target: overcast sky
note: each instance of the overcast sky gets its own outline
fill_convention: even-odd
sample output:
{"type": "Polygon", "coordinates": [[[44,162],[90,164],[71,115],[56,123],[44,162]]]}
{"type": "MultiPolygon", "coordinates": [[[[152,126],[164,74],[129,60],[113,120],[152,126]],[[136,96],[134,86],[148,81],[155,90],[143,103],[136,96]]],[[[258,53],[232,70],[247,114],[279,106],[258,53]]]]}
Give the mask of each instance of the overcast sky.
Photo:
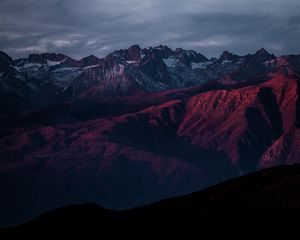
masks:
{"type": "Polygon", "coordinates": [[[188,49],[194,49],[210,57],[219,55],[224,49],[240,54],[252,53],[263,47],[278,55],[295,53],[300,54],[300,0],[147,0],[0,0],[0,49],[15,57],[27,56],[30,52],[61,52],[77,58],[93,54],[100,57],[116,49],[125,48],[136,43],[143,47],[153,46],[161,44],[169,46],[173,48],[180,47],[188,49]]]}

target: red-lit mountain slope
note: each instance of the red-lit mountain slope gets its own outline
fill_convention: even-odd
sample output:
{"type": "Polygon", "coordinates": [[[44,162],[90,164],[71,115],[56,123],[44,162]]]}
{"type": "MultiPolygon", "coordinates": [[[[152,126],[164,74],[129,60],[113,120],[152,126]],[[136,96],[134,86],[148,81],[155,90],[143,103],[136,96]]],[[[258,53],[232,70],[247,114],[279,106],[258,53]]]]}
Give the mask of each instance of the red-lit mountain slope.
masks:
{"type": "Polygon", "coordinates": [[[29,125],[16,125],[1,132],[0,145],[0,186],[2,198],[0,198],[1,226],[19,223],[51,209],[74,203],[96,202],[106,207],[119,208],[127,208],[154,201],[163,198],[191,192],[239,175],[265,167],[281,164],[299,162],[299,80],[294,73],[279,72],[270,76],[268,81],[245,86],[234,86],[205,91],[175,90],[170,94],[156,93],[134,99],[134,107],[126,112],[126,103],[123,110],[113,114],[103,115],[87,119],[49,123],[41,123],[38,117],[31,120],[29,125]],[[137,105],[144,99],[148,99],[145,105],[137,105]],[[153,99],[161,99],[152,105],[153,99]]]}

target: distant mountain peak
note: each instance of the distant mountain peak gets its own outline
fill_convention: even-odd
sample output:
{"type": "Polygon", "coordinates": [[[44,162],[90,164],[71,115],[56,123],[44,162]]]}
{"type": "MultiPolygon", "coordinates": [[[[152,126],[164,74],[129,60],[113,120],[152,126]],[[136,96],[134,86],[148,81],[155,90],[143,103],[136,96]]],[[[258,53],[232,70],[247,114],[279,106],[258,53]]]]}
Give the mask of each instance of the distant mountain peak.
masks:
{"type": "MultiPolygon", "coordinates": [[[[154,48],[154,52],[158,52],[164,55],[169,55],[173,54],[173,50],[167,46],[165,45],[158,45],[160,46],[155,46],[154,48]]],[[[152,50],[150,47],[150,51],[152,50]]]]}
{"type": "Polygon", "coordinates": [[[225,51],[221,54],[220,59],[221,61],[230,60],[235,56],[234,54],[226,50],[227,51],[225,51]]]}
{"type": "Polygon", "coordinates": [[[224,51],[221,55],[219,59],[221,62],[226,61],[234,61],[240,58],[239,56],[230,52],[226,50],[227,51],[224,51]]]}
{"type": "Polygon", "coordinates": [[[127,49],[130,50],[141,50],[141,47],[137,44],[131,46],[127,49]]]}
{"type": "Polygon", "coordinates": [[[2,51],[0,51],[0,59],[8,58],[12,58],[10,57],[9,56],[9,55],[2,51]]]}
{"type": "Polygon", "coordinates": [[[47,61],[60,62],[64,61],[65,60],[70,57],[60,53],[42,53],[40,54],[36,53],[32,53],[34,54],[29,54],[28,58],[27,58],[29,63],[34,63],[47,64],[47,61]]]}
{"type": "Polygon", "coordinates": [[[90,55],[86,58],[99,58],[97,57],[96,56],[92,54],[93,55],[90,55]]]}
{"type": "Polygon", "coordinates": [[[82,62],[94,61],[98,61],[101,60],[97,57],[93,55],[89,55],[89,56],[83,58],[79,61],[82,62]]]}
{"type": "Polygon", "coordinates": [[[155,46],[154,49],[158,49],[160,50],[167,49],[171,49],[166,45],[162,45],[160,44],[159,46],[155,46]]]}
{"type": "Polygon", "coordinates": [[[1,51],[0,52],[0,68],[9,66],[9,65],[13,64],[13,62],[12,58],[5,53],[1,51]]]}
{"type": "Polygon", "coordinates": [[[255,55],[259,60],[261,60],[266,61],[271,60],[276,58],[276,56],[268,52],[265,48],[262,48],[256,52],[255,55]]]}
{"type": "Polygon", "coordinates": [[[264,48],[262,48],[255,53],[257,54],[271,54],[264,48]]]}
{"type": "Polygon", "coordinates": [[[81,59],[80,61],[83,67],[88,66],[95,65],[99,64],[100,60],[99,58],[93,55],[91,55],[87,57],[81,59]]]}
{"type": "Polygon", "coordinates": [[[127,53],[127,60],[132,61],[139,61],[141,58],[141,50],[140,46],[136,44],[137,45],[134,45],[128,48],[127,53]]]}

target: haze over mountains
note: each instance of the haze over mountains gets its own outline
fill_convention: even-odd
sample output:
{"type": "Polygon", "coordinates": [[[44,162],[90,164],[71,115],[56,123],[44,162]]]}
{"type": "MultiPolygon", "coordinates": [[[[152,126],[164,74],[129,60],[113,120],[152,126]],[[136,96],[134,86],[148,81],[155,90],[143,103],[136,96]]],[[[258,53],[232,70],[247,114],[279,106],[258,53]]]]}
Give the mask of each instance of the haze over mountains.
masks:
{"type": "Polygon", "coordinates": [[[41,213],[69,204],[89,202],[96,202],[106,207],[120,209],[137,206],[164,198],[192,192],[231,178],[266,167],[299,162],[300,136],[300,103],[299,99],[300,55],[294,55],[276,57],[263,49],[245,56],[239,56],[225,51],[218,59],[208,59],[196,51],[179,49],[173,50],[165,46],[142,49],[136,45],[127,49],[116,51],[101,60],[92,55],[77,61],[63,54],[32,54],[27,58],[14,60],[4,53],[0,53],[0,97],[2,105],[0,109],[0,186],[2,197],[0,201],[0,226],[12,225],[26,221],[41,213]]]}

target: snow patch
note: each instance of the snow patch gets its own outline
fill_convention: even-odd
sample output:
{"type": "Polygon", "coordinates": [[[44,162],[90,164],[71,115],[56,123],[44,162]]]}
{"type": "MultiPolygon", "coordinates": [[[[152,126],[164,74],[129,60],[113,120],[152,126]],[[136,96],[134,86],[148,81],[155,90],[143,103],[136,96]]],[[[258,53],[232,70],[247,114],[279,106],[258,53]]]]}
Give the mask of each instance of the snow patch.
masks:
{"type": "Polygon", "coordinates": [[[63,89],[62,91],[65,92],[68,88],[70,85],[66,85],[63,89]]]}
{"type": "Polygon", "coordinates": [[[19,79],[24,82],[26,80],[24,79],[23,79],[19,74],[14,76],[18,79],[19,79]]]}
{"type": "Polygon", "coordinates": [[[191,66],[193,70],[196,69],[204,69],[213,62],[202,62],[198,63],[194,62],[191,62],[191,66]]]}
{"type": "Polygon", "coordinates": [[[58,68],[52,71],[52,73],[65,72],[80,71],[80,69],[75,67],[65,67],[61,68],[58,68]]]}
{"type": "Polygon", "coordinates": [[[51,72],[51,78],[55,85],[58,87],[63,89],[63,91],[68,88],[75,78],[80,77],[78,76],[82,73],[82,69],[77,68],[73,67],[67,67],[63,68],[58,68],[51,72]]]}
{"type": "Polygon", "coordinates": [[[197,53],[193,50],[188,50],[187,52],[187,56],[190,57],[192,57],[196,56],[197,53]]]}
{"type": "Polygon", "coordinates": [[[166,65],[166,66],[172,68],[170,67],[175,67],[176,63],[176,59],[172,58],[167,58],[169,59],[162,59],[163,61],[166,65]]]}
{"type": "Polygon", "coordinates": [[[22,66],[18,67],[14,67],[17,71],[21,73],[26,74],[26,78],[35,78],[39,79],[43,78],[43,76],[48,69],[49,67],[48,65],[44,65],[39,63],[27,63],[22,66]]]}
{"type": "Polygon", "coordinates": [[[119,52],[115,52],[111,55],[114,57],[121,57],[121,56],[119,52]]]}
{"type": "Polygon", "coordinates": [[[125,66],[121,64],[119,64],[115,66],[114,71],[115,75],[120,76],[124,73],[125,66]]]}
{"type": "Polygon", "coordinates": [[[16,66],[12,66],[11,64],[12,69],[13,68],[18,72],[20,72],[21,67],[16,66]]]}
{"type": "Polygon", "coordinates": [[[129,64],[133,64],[138,62],[137,61],[125,61],[129,64]]]}
{"type": "Polygon", "coordinates": [[[232,63],[232,61],[228,60],[224,60],[222,63],[222,65],[224,65],[232,63]]]}
{"type": "Polygon", "coordinates": [[[62,62],[54,61],[47,60],[47,65],[50,66],[55,66],[60,64],[62,62]]]}
{"type": "Polygon", "coordinates": [[[92,65],[84,67],[84,69],[89,69],[94,68],[99,66],[99,64],[95,65],[92,65]]]}
{"type": "Polygon", "coordinates": [[[29,63],[25,64],[21,67],[19,68],[39,68],[43,67],[43,65],[38,63],[29,63]]]}
{"type": "Polygon", "coordinates": [[[0,79],[2,77],[4,73],[2,73],[4,72],[0,73],[0,79]]]}
{"type": "Polygon", "coordinates": [[[245,57],[244,59],[243,57],[239,59],[237,63],[237,64],[241,64],[244,63],[245,59],[245,57]]]}
{"type": "Polygon", "coordinates": [[[140,51],[140,55],[142,59],[146,56],[145,53],[144,55],[142,51],[140,51]]]}

